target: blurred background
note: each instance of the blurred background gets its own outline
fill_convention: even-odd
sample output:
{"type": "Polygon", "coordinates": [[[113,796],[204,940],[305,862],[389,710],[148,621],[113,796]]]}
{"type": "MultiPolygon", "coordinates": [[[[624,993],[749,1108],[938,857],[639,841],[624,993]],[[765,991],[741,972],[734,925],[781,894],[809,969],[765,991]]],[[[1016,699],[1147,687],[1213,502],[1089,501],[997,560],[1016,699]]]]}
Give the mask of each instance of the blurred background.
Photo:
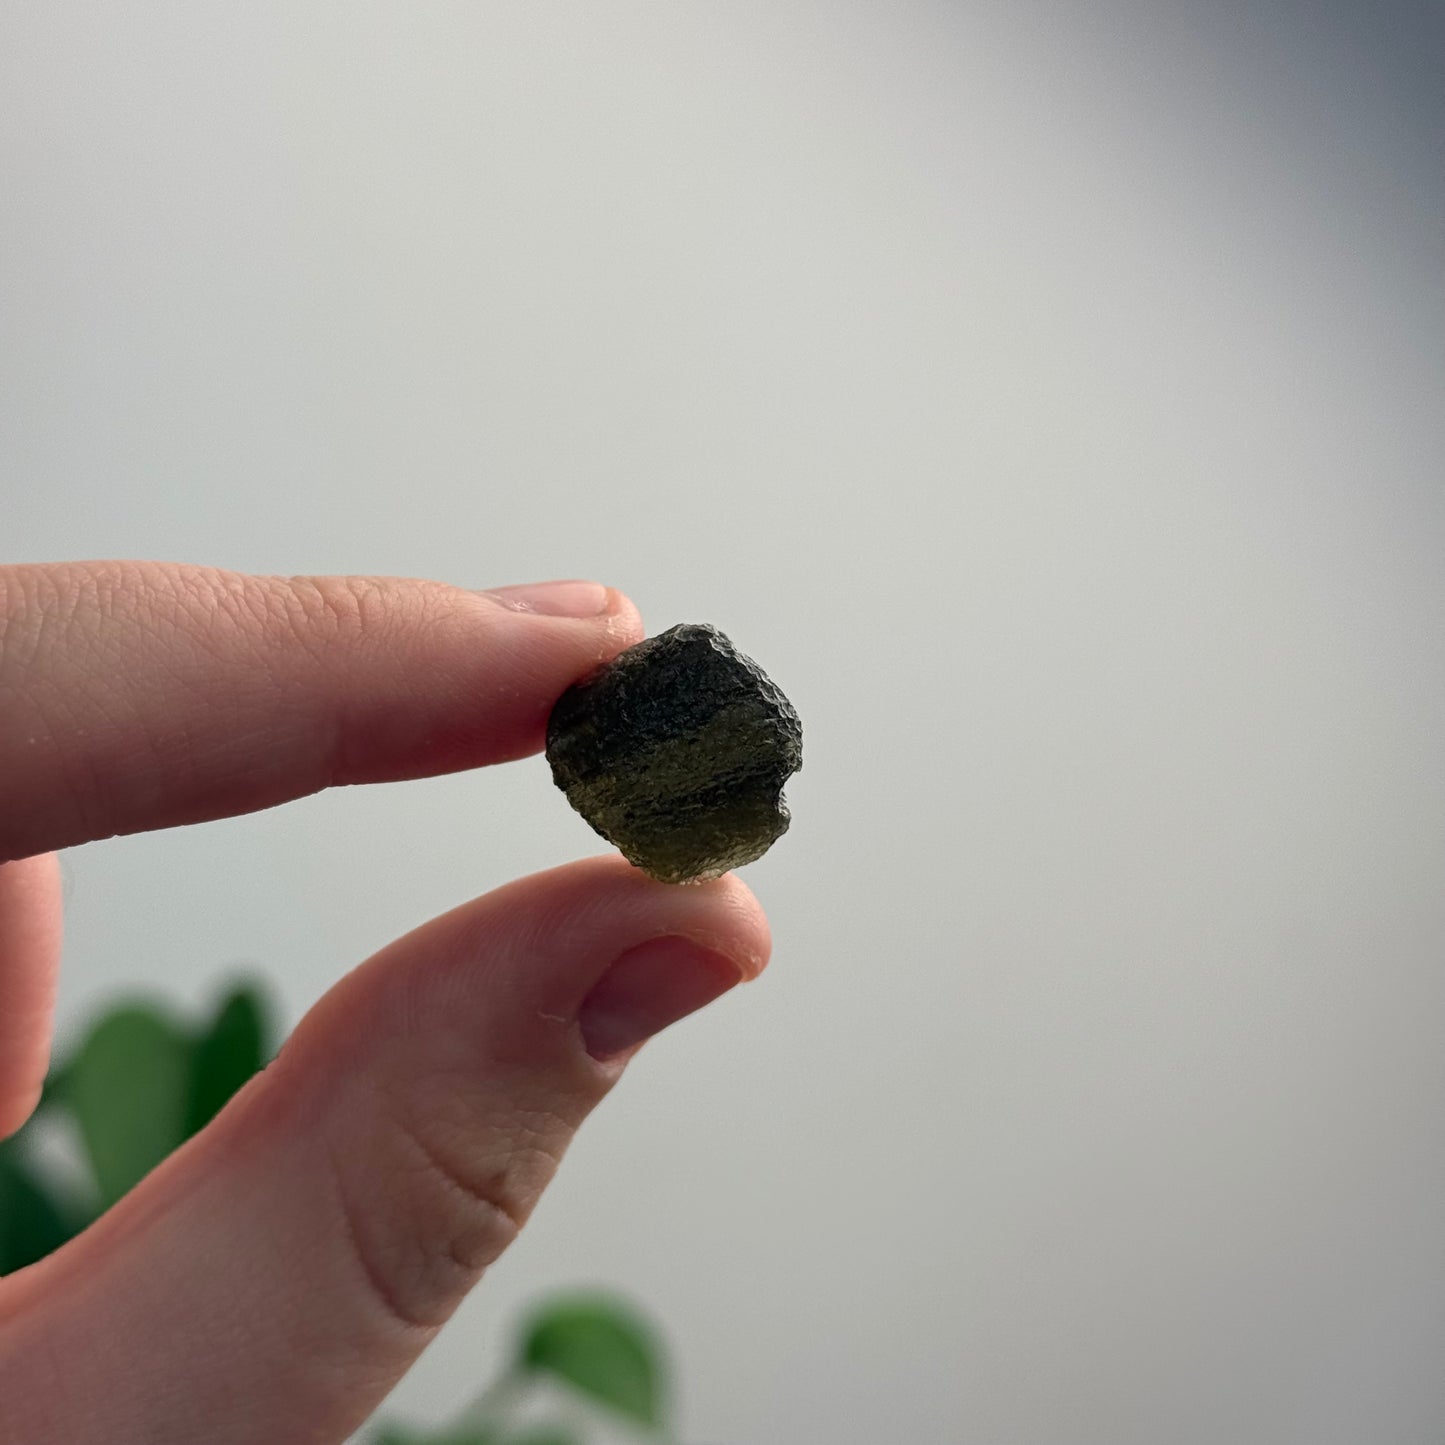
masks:
{"type": "MultiPolygon", "coordinates": [[[[6,2],[0,6],[0,544],[4,561],[146,556],[260,571],[417,574],[473,586],[583,574],[630,591],[654,632],[680,620],[718,623],[793,696],[807,729],[790,836],[745,874],[773,918],[777,951],[766,979],[652,1043],[583,1134],[526,1233],[392,1397],[394,1412],[440,1421],[467,1400],[517,1306],[552,1285],[619,1285],[664,1323],[679,1365],[684,1436],[699,1445],[1438,1442],[1445,1434],[1445,489],[1444,13],[1437,4],[1169,3],[251,4],[6,2]]],[[[291,1023],[345,970],[414,924],[512,876],[597,850],[537,759],[493,772],[324,796],[252,817],[68,853],[67,1028],[125,988],[199,1004],[240,967],[268,976],[291,1023]]]]}

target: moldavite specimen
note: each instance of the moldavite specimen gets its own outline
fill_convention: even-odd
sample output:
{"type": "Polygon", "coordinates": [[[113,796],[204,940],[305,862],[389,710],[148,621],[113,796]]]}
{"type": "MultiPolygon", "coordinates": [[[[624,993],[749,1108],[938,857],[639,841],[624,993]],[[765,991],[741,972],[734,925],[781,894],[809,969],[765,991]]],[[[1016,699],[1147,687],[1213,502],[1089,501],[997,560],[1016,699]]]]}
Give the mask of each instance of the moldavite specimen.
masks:
{"type": "Polygon", "coordinates": [[[661,881],[676,883],[712,878],[761,856],[789,826],[790,815],[781,793],[787,778],[801,767],[801,723],[793,707],[761,670],[710,624],[680,624],[629,649],[560,697],[550,717],[546,750],[555,781],[585,820],[634,864],[661,881]]]}

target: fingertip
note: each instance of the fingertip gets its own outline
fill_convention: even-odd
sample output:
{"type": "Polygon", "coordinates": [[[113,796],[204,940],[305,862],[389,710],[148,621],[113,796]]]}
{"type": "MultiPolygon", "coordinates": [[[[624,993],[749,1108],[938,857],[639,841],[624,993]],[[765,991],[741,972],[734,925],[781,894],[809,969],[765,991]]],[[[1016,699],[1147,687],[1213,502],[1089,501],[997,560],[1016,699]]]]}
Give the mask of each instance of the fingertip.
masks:
{"type": "Polygon", "coordinates": [[[0,864],[0,1138],[8,1137],[26,1122],[39,1101],[49,1059],[61,937],[61,885],[58,858],[52,853],[0,864]]]}
{"type": "Polygon", "coordinates": [[[601,625],[604,636],[626,645],[642,636],[641,614],[628,596],[618,589],[593,580],[565,579],[536,583],[509,584],[485,590],[480,595],[510,611],[550,619],[563,619],[601,625]]]}
{"type": "Polygon", "coordinates": [[[16,1090],[0,1096],[0,1142],[14,1135],[27,1123],[40,1101],[41,1091],[40,1087],[32,1087],[22,1092],[16,1090]]]}
{"type": "Polygon", "coordinates": [[[771,953],[771,934],[763,907],[744,881],[734,873],[685,885],[659,882],[615,852],[595,855],[517,880],[490,896],[495,900],[530,914],[547,913],[573,953],[581,956],[594,950],[597,939],[616,938],[621,946],[666,934],[685,936],[734,960],[745,980],[761,974],[771,953]]]}
{"type": "Polygon", "coordinates": [[[377,782],[427,775],[526,757],[544,748],[549,713],[562,693],[642,637],[642,622],[634,603],[618,590],[588,581],[517,585],[478,592],[402,581],[394,586],[415,589],[419,600],[408,635],[416,644],[406,649],[409,670],[420,671],[423,661],[429,681],[425,696],[408,689],[401,703],[376,707],[374,694],[363,699],[366,711],[344,721],[339,733],[348,741],[342,765],[333,771],[332,782],[377,782]]]}
{"type": "Polygon", "coordinates": [[[762,905],[750,888],[736,873],[728,873],[718,878],[694,885],[659,885],[665,887],[688,887],[703,890],[717,919],[717,942],[727,945],[722,949],[739,963],[745,982],[753,980],[763,972],[771,958],[772,942],[770,926],[762,905]]]}
{"type": "Polygon", "coordinates": [[[685,936],[663,936],[638,945],[615,961],[589,994],[578,1011],[578,1023],[587,1052],[596,1060],[607,1061],[628,1053],[674,1023],[710,1003],[743,981],[743,974],[736,959],[706,947],[685,936]]]}
{"type": "Polygon", "coordinates": [[[565,579],[536,583],[511,584],[491,589],[484,594],[511,610],[551,617],[586,619],[599,617],[610,609],[612,589],[596,581],[580,579],[565,579]]]}
{"type": "Polygon", "coordinates": [[[642,640],[645,634],[645,630],[639,609],[627,595],[615,588],[608,588],[608,602],[604,612],[604,630],[609,657],[642,640]]]}
{"type": "Polygon", "coordinates": [[[504,1035],[510,1048],[533,1038],[531,1019],[575,1020],[584,1000],[615,961],[631,949],[661,938],[680,938],[730,961],[739,982],[755,979],[765,968],[771,949],[769,926],[759,901],[735,874],[691,885],[661,884],[613,852],[578,860],[518,879],[424,924],[386,948],[342,981],[316,1011],[309,1027],[323,1027],[340,1048],[343,1036],[366,1052],[381,1040],[461,1029],[478,1049],[504,1035]]]}

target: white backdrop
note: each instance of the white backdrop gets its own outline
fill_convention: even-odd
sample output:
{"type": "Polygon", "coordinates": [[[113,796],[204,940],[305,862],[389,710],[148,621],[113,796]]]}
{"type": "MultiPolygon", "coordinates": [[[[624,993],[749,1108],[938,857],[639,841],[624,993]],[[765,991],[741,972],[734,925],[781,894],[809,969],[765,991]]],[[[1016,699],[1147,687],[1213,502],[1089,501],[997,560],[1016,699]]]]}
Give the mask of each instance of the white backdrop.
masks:
{"type": "MultiPolygon", "coordinates": [[[[552,1283],[614,1282],[662,1319],[678,1353],[687,1439],[701,1445],[1145,1445],[1427,1443],[1445,1436],[1445,723],[1441,107],[1425,12],[1402,6],[797,4],[86,4],[0,3],[0,551],[6,560],[156,556],[271,572],[403,572],[474,585],[591,574],[630,590],[651,625],[714,620],[793,695],[807,728],[792,834],[746,875],[771,912],[777,952],[765,980],[652,1044],[585,1132],[525,1236],[394,1395],[394,1411],[440,1421],[473,1393],[519,1304],[552,1283]]],[[[293,1019],[346,968],[420,920],[505,879],[595,849],[536,759],[502,771],[321,797],[255,817],[71,852],[65,1019],[133,986],[199,1003],[238,965],[264,969],[293,1019]]]]}

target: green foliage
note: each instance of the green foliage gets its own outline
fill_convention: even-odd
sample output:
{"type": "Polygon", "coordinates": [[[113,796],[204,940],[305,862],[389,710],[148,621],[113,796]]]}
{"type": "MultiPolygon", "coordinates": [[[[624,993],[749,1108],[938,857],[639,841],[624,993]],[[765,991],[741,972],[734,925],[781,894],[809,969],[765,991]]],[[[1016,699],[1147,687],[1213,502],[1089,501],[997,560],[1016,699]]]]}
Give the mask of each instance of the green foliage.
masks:
{"type": "Polygon", "coordinates": [[[438,1431],[403,1431],[387,1426],[371,1445],[583,1445],[590,1437],[583,1423],[590,1414],[606,1413],[615,1424],[627,1424],[653,1442],[664,1440],[667,1373],[662,1343],[654,1327],[622,1299],[600,1292],[565,1294],[544,1302],[528,1316],[518,1337],[512,1367],[456,1422],[438,1431]],[[565,1424],[549,1418],[514,1424],[521,1407],[545,1385],[560,1387],[560,1398],[571,1397],[575,1405],[564,1413],[565,1424]]]}
{"type": "Polygon", "coordinates": [[[55,1064],[47,1078],[36,1117],[12,1139],[0,1142],[0,1275],[44,1257],[79,1232],[210,1119],[271,1055],[273,1037],[259,989],[242,984],[226,995],[212,1017],[198,1027],[187,1026],[156,1007],[140,1003],[122,1004],[99,1018],[69,1058],[55,1064]],[[40,1120],[56,1109],[67,1112],[76,1126],[94,1187],[88,1209],[65,1202],[34,1168],[29,1145],[40,1120]]]}
{"type": "Polygon", "coordinates": [[[549,1422],[522,1426],[510,1430],[497,1423],[479,1420],[433,1432],[418,1432],[385,1425],[371,1439],[368,1445],[585,1445],[584,1437],[572,1430],[549,1422]]]}
{"type": "Polygon", "coordinates": [[[264,1067],[271,1054],[273,1034],[266,1002],[258,988],[241,984],[224,999],[209,1029],[203,1032],[193,1047],[184,1131],[186,1137],[200,1131],[247,1081],[264,1067]]]}
{"type": "Polygon", "coordinates": [[[665,1382],[660,1343],[650,1324],[620,1302],[602,1294],[570,1296],[551,1302],[534,1315],[523,1334],[518,1364],[522,1370],[548,1373],[637,1423],[653,1429],[662,1423],[665,1382]]]}
{"type": "Polygon", "coordinates": [[[544,1302],[527,1317],[517,1341],[512,1367],[460,1419],[442,1430],[414,1432],[383,1431],[371,1445],[583,1445],[589,1435],[571,1419],[585,1420],[589,1412],[604,1412],[617,1424],[628,1424],[651,1440],[665,1440],[666,1363],[659,1335],[647,1320],[621,1299],[603,1292],[568,1293],[544,1302]],[[565,1414],[568,1425],[549,1419],[514,1425],[519,1407],[543,1385],[560,1386],[562,1397],[571,1396],[577,1405],[565,1414]]]}
{"type": "Polygon", "coordinates": [[[508,1430],[494,1419],[490,1421],[474,1414],[471,1420],[430,1433],[384,1425],[371,1439],[368,1445],[584,1445],[584,1439],[572,1430],[550,1423],[533,1424],[508,1430]]]}
{"type": "Polygon", "coordinates": [[[413,1431],[398,1434],[393,1427],[383,1429],[379,1436],[373,1438],[371,1445],[514,1445],[510,1438],[503,1439],[491,1426],[483,1424],[451,1426],[439,1432],[420,1433],[413,1431]]]}
{"type": "Polygon", "coordinates": [[[186,1095],[193,1045],[186,1033],[162,1013],[139,1004],[114,1010],[94,1027],[69,1065],[64,1099],[79,1129],[94,1177],[102,1210],[115,1203],[185,1139],[186,1095]]]}
{"type": "Polygon", "coordinates": [[[22,1146],[15,1140],[0,1141],[0,1275],[7,1274],[34,1262],[56,1249],[75,1233],[78,1226],[35,1176],[23,1157],[22,1146]]]}

